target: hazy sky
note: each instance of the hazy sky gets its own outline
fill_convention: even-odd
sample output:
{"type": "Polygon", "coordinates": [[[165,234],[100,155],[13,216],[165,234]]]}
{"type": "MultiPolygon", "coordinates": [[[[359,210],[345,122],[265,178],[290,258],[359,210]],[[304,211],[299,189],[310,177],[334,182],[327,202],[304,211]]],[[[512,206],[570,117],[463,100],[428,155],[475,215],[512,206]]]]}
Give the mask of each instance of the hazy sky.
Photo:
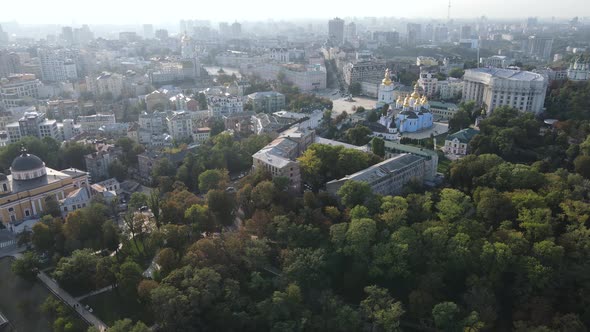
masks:
{"type": "MultiPolygon", "coordinates": [[[[273,19],[312,18],[380,16],[402,17],[446,18],[448,0],[372,0],[366,1],[338,0],[224,0],[220,1],[204,0],[175,0],[169,1],[135,0],[1,0],[0,21],[17,21],[21,23],[93,24],[106,23],[122,24],[175,22],[182,18],[203,19],[218,21],[273,19]]],[[[451,17],[456,18],[471,18],[485,15],[490,18],[520,18],[530,16],[568,18],[576,16],[590,16],[590,0],[452,0],[451,17]]]]}

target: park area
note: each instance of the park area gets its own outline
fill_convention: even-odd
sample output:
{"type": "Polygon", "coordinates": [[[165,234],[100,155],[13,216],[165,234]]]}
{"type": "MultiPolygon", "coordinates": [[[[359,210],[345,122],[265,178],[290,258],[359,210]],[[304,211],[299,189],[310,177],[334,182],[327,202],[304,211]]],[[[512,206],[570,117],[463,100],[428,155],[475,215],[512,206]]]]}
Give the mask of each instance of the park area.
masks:
{"type": "Polygon", "coordinates": [[[154,324],[154,318],[147,307],[147,306],[134,299],[127,298],[121,295],[114,290],[112,290],[89,297],[80,302],[85,306],[87,305],[92,308],[95,315],[108,325],[112,325],[115,321],[126,318],[136,321],[140,320],[148,326],[154,324]]]}
{"type": "Polygon", "coordinates": [[[1,331],[15,331],[48,332],[52,331],[52,322],[49,317],[42,313],[40,307],[41,305],[51,293],[38,281],[32,283],[19,277],[12,272],[11,267],[13,259],[8,257],[0,259],[0,311],[9,321],[9,327],[1,331]]]}

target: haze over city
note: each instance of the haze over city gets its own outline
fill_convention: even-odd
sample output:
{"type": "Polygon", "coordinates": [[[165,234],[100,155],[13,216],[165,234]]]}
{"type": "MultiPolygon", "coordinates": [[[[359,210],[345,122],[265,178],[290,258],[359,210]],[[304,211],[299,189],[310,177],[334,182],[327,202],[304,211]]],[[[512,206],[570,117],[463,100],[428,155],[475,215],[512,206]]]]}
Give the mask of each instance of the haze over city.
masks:
{"type": "MultiPolygon", "coordinates": [[[[223,1],[221,9],[218,2],[182,0],[175,1],[164,7],[162,1],[151,1],[131,0],[127,1],[105,0],[95,3],[83,1],[63,0],[48,1],[40,0],[31,1],[3,1],[0,17],[0,21],[15,21],[26,24],[114,24],[165,23],[188,17],[205,20],[220,21],[240,21],[298,19],[326,19],[332,16],[349,17],[397,17],[426,19],[430,18],[439,19],[447,17],[448,0],[398,1],[376,0],[360,5],[353,3],[336,3],[329,1],[302,0],[289,4],[266,0],[243,1],[239,0],[223,1]],[[20,12],[26,12],[26,15],[16,15],[20,12]]],[[[590,16],[590,7],[586,0],[565,0],[561,1],[543,0],[517,0],[506,2],[479,0],[451,0],[451,17],[456,18],[472,18],[485,15],[490,18],[507,19],[534,16],[545,18],[565,18],[590,16]]]]}
{"type": "Polygon", "coordinates": [[[1,0],[0,9],[0,332],[412,332],[416,331],[465,332],[589,332],[590,326],[590,9],[587,0],[543,0],[301,1],[236,0],[216,1],[62,0],[1,0]]]}

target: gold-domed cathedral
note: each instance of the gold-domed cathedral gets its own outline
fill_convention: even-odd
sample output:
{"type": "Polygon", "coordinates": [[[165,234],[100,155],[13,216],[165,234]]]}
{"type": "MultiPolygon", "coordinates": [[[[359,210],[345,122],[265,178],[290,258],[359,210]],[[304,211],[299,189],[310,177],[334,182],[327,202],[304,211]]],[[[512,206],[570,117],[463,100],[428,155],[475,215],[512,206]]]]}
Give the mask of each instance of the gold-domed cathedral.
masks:
{"type": "Polygon", "coordinates": [[[381,117],[379,121],[382,125],[386,126],[391,133],[416,132],[430,128],[433,126],[433,116],[430,110],[430,106],[427,97],[419,94],[419,86],[416,84],[412,93],[404,98],[398,97],[395,103],[390,104],[391,106],[387,115],[381,117]]]}
{"type": "Polygon", "coordinates": [[[391,79],[391,74],[389,69],[386,70],[384,77],[379,87],[378,94],[378,100],[376,106],[377,108],[381,108],[386,104],[392,105],[394,102],[394,89],[395,87],[391,79]]]}

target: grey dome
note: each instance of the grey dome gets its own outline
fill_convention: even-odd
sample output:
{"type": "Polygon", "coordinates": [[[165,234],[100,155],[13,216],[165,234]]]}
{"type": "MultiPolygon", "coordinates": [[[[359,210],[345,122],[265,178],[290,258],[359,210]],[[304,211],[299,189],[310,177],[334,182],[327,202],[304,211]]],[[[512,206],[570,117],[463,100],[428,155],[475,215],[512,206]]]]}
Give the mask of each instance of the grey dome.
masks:
{"type": "Polygon", "coordinates": [[[15,158],[11,165],[11,171],[14,172],[35,170],[44,167],[44,162],[38,157],[34,155],[24,152],[16,158],[15,158]]]}

